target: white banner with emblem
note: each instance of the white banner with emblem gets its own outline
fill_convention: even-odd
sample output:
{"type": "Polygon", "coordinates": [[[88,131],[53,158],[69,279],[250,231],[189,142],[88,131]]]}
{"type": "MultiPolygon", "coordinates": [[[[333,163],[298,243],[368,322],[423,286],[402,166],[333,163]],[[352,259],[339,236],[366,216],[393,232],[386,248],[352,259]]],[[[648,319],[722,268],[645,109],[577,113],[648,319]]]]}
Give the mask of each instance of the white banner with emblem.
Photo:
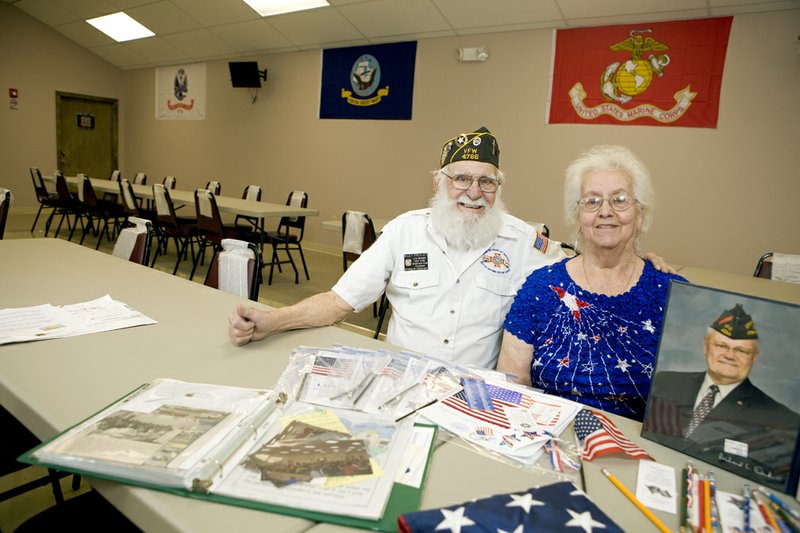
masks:
{"type": "Polygon", "coordinates": [[[206,112],[206,63],[194,63],[196,64],[177,65],[166,67],[160,67],[156,69],[156,119],[163,120],[204,120],[206,112]]]}

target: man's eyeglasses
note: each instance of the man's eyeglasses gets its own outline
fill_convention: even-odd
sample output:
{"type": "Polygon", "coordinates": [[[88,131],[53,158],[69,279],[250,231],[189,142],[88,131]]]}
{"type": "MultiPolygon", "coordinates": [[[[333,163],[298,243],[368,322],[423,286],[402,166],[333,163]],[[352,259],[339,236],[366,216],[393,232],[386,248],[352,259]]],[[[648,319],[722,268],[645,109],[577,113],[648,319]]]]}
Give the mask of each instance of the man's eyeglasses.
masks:
{"type": "Polygon", "coordinates": [[[587,196],[580,199],[577,203],[584,211],[593,212],[598,211],[602,206],[605,201],[607,201],[612,210],[619,212],[627,210],[638,201],[629,194],[627,193],[619,193],[608,198],[604,198],[599,196],[587,196]]]}
{"type": "Polygon", "coordinates": [[[754,350],[749,350],[742,347],[732,347],[727,344],[711,341],[710,343],[713,348],[720,353],[725,352],[732,350],[735,355],[741,357],[751,356],[754,354],[754,350]]]}
{"type": "Polygon", "coordinates": [[[498,180],[495,178],[484,176],[477,177],[466,174],[459,174],[451,176],[443,172],[441,173],[450,179],[454,187],[459,190],[467,190],[471,187],[473,182],[477,182],[480,188],[484,192],[496,192],[500,184],[498,180]]]}

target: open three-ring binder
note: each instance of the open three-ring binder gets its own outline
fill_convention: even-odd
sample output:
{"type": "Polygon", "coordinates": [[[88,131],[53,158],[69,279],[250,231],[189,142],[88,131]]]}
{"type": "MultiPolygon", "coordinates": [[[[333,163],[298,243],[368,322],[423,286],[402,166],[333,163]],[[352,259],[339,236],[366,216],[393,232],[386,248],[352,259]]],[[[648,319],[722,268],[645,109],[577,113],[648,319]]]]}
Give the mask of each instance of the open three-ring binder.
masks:
{"type": "Polygon", "coordinates": [[[306,519],[384,531],[395,531],[398,515],[419,509],[435,433],[434,426],[415,426],[409,419],[396,421],[365,413],[311,405],[286,399],[286,395],[269,390],[182,382],[171,379],[158,379],[139,388],[94,415],[18,458],[23,462],[202,499],[300,517],[306,519]],[[415,467],[419,471],[414,484],[394,482],[415,467]],[[414,458],[408,457],[408,449],[417,451],[414,458]]]}

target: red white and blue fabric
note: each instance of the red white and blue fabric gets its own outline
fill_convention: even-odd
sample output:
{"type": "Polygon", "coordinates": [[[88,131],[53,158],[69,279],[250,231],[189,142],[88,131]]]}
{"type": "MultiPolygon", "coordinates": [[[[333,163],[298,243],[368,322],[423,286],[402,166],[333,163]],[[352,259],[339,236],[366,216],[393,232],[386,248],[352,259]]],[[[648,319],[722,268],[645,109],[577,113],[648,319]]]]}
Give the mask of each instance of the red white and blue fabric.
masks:
{"type": "Polygon", "coordinates": [[[402,533],[416,533],[438,531],[454,533],[516,532],[531,531],[551,533],[567,532],[600,533],[622,533],[622,529],[589,499],[585,493],[569,482],[560,482],[519,493],[497,495],[440,509],[426,510],[398,516],[398,530],[402,533]]]}

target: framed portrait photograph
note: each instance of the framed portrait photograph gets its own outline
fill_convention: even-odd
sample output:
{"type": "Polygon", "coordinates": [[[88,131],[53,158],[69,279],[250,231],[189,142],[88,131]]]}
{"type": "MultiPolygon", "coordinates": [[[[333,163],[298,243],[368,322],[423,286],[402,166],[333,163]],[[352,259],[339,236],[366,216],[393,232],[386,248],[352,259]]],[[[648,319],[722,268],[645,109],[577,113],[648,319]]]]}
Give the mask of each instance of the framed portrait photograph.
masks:
{"type": "Polygon", "coordinates": [[[687,283],[673,282],[668,297],[657,360],[643,425],[642,436],[775,490],[792,495],[797,493],[799,464],[798,440],[800,433],[800,395],[796,392],[800,384],[800,305],[770,300],[687,283]]]}

